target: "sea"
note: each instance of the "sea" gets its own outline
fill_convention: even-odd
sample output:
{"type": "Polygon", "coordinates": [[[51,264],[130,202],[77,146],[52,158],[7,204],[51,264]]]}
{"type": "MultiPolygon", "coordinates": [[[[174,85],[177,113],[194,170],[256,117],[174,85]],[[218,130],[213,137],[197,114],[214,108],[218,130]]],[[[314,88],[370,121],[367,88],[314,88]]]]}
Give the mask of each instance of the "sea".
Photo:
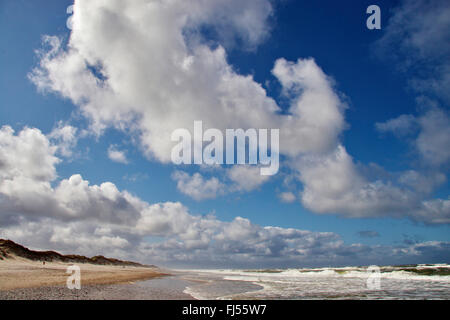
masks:
{"type": "Polygon", "coordinates": [[[396,299],[450,299],[450,264],[425,264],[423,265],[354,267],[324,268],[274,269],[221,269],[199,270],[178,270],[180,277],[190,283],[183,291],[199,300],[221,299],[228,300],[238,299],[273,300],[281,299],[286,300],[295,299],[396,299]]]}

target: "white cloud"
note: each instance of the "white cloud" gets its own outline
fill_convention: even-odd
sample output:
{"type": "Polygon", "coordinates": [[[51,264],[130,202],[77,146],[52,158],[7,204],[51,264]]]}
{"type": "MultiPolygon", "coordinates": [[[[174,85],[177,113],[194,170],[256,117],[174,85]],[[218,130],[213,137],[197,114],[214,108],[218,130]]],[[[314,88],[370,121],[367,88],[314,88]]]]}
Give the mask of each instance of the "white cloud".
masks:
{"type": "Polygon", "coordinates": [[[417,220],[439,224],[439,223],[446,224],[450,223],[450,199],[444,200],[446,199],[433,199],[431,200],[423,201],[422,206],[419,210],[413,213],[417,220]]]}
{"type": "MultiPolygon", "coordinates": [[[[430,203],[437,204],[442,204],[443,199],[426,200],[420,187],[411,189],[410,182],[405,175],[400,176],[400,181],[390,180],[386,181],[380,180],[371,181],[362,175],[342,145],[336,151],[328,155],[304,157],[297,162],[300,178],[305,188],[301,194],[301,199],[304,206],[317,213],[338,213],[348,217],[378,217],[383,216],[402,217],[407,216],[414,220],[430,223],[450,223],[450,212],[446,205],[430,206],[430,203]]],[[[438,179],[445,180],[445,176],[437,174],[438,179]]],[[[432,181],[427,183],[436,183],[432,181]]]]}
{"type": "Polygon", "coordinates": [[[32,218],[42,216],[51,216],[66,220],[73,220],[92,219],[100,221],[113,221],[125,224],[137,219],[141,204],[139,200],[126,192],[119,192],[113,183],[107,182],[97,185],[91,185],[78,174],[73,175],[68,179],[63,179],[54,187],[50,184],[57,178],[55,165],[61,161],[54,155],[59,148],[51,145],[47,137],[37,129],[25,128],[17,134],[9,127],[3,127],[0,131],[0,207],[4,214],[2,218],[3,223],[9,223],[14,218],[16,213],[25,214],[32,218]]]}
{"type": "Polygon", "coordinates": [[[260,174],[260,168],[256,166],[240,165],[235,166],[227,170],[227,176],[232,182],[230,189],[234,191],[251,191],[259,187],[270,179],[270,176],[260,174]]]}
{"type": "Polygon", "coordinates": [[[385,57],[394,57],[400,68],[410,72],[410,85],[420,93],[433,94],[448,102],[450,101],[450,44],[448,40],[450,36],[450,3],[445,0],[428,1],[424,0],[404,0],[394,11],[388,22],[384,35],[377,43],[378,48],[385,57]]]}
{"type": "Polygon", "coordinates": [[[360,175],[352,160],[342,145],[336,151],[328,155],[304,157],[298,161],[300,175],[300,179],[304,185],[304,189],[301,194],[302,203],[308,208],[316,212],[322,213],[335,212],[350,216],[357,217],[369,216],[375,214],[395,214],[395,209],[399,209],[408,204],[411,200],[396,189],[385,185],[380,181],[373,183],[369,183],[360,175]]]}
{"type": "Polygon", "coordinates": [[[295,201],[296,200],[296,196],[291,192],[281,192],[278,196],[282,202],[289,203],[291,203],[295,201]]]}
{"type": "Polygon", "coordinates": [[[412,133],[415,129],[417,125],[415,117],[411,115],[401,115],[396,118],[390,119],[385,122],[380,122],[375,124],[377,130],[383,133],[391,132],[399,136],[404,136],[412,133]]]}
{"type": "Polygon", "coordinates": [[[139,218],[141,209],[144,205],[139,199],[126,192],[120,192],[114,184],[110,182],[105,182],[99,185],[91,185],[79,175],[73,175],[68,179],[63,179],[54,191],[54,196],[60,207],[62,209],[60,213],[69,218],[77,220],[86,219],[92,219],[100,221],[106,221],[126,225],[132,224],[139,218]]]}
{"type": "Polygon", "coordinates": [[[54,155],[57,148],[51,145],[46,137],[42,134],[40,130],[31,128],[25,128],[16,135],[13,129],[8,126],[3,126],[0,130],[0,167],[1,181],[4,186],[10,182],[14,182],[14,179],[23,178],[29,179],[37,182],[50,181],[56,178],[55,164],[61,161],[54,155]]]}
{"type": "Polygon", "coordinates": [[[108,155],[109,159],[115,162],[126,164],[130,163],[129,162],[126,156],[126,155],[125,151],[118,150],[116,145],[110,145],[108,149],[108,155]]]}
{"type": "Polygon", "coordinates": [[[277,59],[272,72],[282,85],[284,91],[291,99],[292,103],[289,111],[291,115],[283,118],[280,127],[280,136],[282,153],[293,156],[305,153],[318,153],[327,152],[335,148],[338,142],[338,136],[345,127],[345,123],[343,113],[346,106],[339,98],[338,94],[333,89],[333,82],[312,59],[298,59],[296,63],[287,61],[283,59],[277,59]]]}
{"type": "Polygon", "coordinates": [[[289,91],[295,91],[289,116],[279,114],[280,109],[272,98],[268,97],[262,86],[251,77],[238,74],[227,61],[225,49],[220,45],[215,48],[207,47],[201,39],[201,26],[221,29],[225,25],[233,32],[230,36],[241,38],[251,45],[256,44],[267,35],[267,19],[271,13],[270,3],[265,0],[247,2],[229,1],[207,1],[195,0],[187,6],[184,1],[174,1],[169,4],[153,3],[150,7],[142,0],[119,5],[113,1],[101,5],[91,1],[76,1],[74,11],[74,24],[68,47],[63,49],[59,40],[53,37],[47,37],[46,41],[50,46],[49,52],[43,54],[39,66],[29,76],[40,89],[55,91],[70,99],[81,108],[82,113],[91,121],[93,130],[100,133],[105,127],[132,128],[132,132],[139,135],[142,147],[146,155],[164,162],[170,161],[170,151],[173,143],[170,139],[172,131],[178,128],[192,129],[194,120],[202,119],[205,128],[279,128],[283,143],[281,153],[295,155],[304,152],[324,152],[336,145],[337,135],[343,127],[342,105],[328,78],[312,59],[299,60],[295,63],[280,59],[276,61],[273,73],[289,91]],[[97,79],[87,65],[97,66],[105,79],[97,79]]]}
{"type": "Polygon", "coordinates": [[[28,247],[39,250],[46,250],[50,249],[57,250],[63,253],[70,254],[76,253],[91,256],[100,254],[111,257],[118,258],[128,258],[127,251],[131,249],[133,245],[133,238],[127,238],[113,233],[111,229],[107,232],[100,233],[96,232],[99,228],[95,223],[77,222],[65,222],[52,218],[41,218],[33,221],[29,220],[21,219],[19,223],[0,229],[0,237],[13,239],[15,241],[28,247]]]}
{"type": "Polygon", "coordinates": [[[184,194],[188,195],[196,200],[200,200],[216,198],[219,195],[223,194],[225,191],[225,185],[219,181],[219,179],[215,177],[211,177],[210,179],[204,179],[200,173],[194,173],[192,176],[185,172],[177,171],[173,173],[172,177],[177,183],[177,189],[184,194]]]}
{"type": "Polygon", "coordinates": [[[432,193],[434,189],[447,181],[446,175],[440,172],[432,171],[427,171],[421,172],[414,170],[408,170],[401,173],[398,178],[399,183],[414,190],[419,193],[426,195],[432,193]]]}
{"type": "Polygon", "coordinates": [[[60,121],[57,125],[48,136],[48,137],[57,148],[56,152],[61,155],[65,157],[73,157],[73,150],[77,143],[78,139],[77,132],[77,128],[70,125],[65,125],[60,121]]]}
{"type": "Polygon", "coordinates": [[[191,175],[182,171],[176,171],[172,174],[172,178],[177,182],[177,189],[182,193],[191,197],[196,200],[214,199],[214,198],[236,192],[249,192],[258,188],[270,179],[270,176],[265,176],[260,174],[260,169],[258,166],[244,165],[237,165],[227,169],[220,167],[211,168],[206,166],[201,169],[211,176],[206,178],[201,174],[197,172],[191,175]]]}
{"type": "Polygon", "coordinates": [[[447,110],[434,106],[429,108],[426,112],[416,117],[411,115],[403,115],[385,122],[376,124],[376,128],[382,132],[386,132],[390,131],[399,136],[410,135],[416,131],[418,132],[413,142],[413,146],[420,156],[423,162],[431,166],[435,166],[446,165],[450,160],[450,117],[447,110]]]}
{"type": "Polygon", "coordinates": [[[39,210],[45,212],[54,206],[41,196],[51,191],[50,181],[54,180],[57,177],[55,165],[61,161],[55,155],[57,147],[51,145],[46,136],[41,133],[38,129],[25,128],[16,135],[13,129],[9,126],[5,126],[0,129],[0,211],[5,214],[0,218],[3,225],[9,223],[15,211],[32,212],[39,210]]]}
{"type": "Polygon", "coordinates": [[[421,130],[416,140],[416,147],[424,160],[432,165],[439,165],[448,164],[450,161],[450,118],[449,113],[441,109],[431,109],[422,116],[418,118],[421,130]]]}

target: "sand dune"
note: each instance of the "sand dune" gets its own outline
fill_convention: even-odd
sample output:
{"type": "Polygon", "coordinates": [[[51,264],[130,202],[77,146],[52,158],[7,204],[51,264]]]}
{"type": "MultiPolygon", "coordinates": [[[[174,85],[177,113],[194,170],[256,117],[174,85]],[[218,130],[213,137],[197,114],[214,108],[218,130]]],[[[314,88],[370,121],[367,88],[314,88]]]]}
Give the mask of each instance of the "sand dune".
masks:
{"type": "Polygon", "coordinates": [[[135,281],[159,277],[165,275],[161,270],[154,266],[148,266],[133,262],[97,256],[91,258],[77,255],[63,255],[57,252],[51,251],[34,251],[20,245],[9,240],[0,239],[0,290],[8,290],[22,288],[31,288],[45,286],[57,286],[66,285],[67,279],[71,274],[66,272],[68,267],[74,265],[80,267],[81,274],[80,275],[81,285],[127,283],[135,281]]]}

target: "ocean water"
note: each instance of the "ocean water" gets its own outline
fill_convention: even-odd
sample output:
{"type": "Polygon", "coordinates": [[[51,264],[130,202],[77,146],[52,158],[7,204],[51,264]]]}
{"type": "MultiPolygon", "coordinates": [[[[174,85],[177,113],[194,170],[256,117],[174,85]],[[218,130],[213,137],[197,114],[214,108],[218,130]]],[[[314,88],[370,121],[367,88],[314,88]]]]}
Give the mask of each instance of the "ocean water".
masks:
{"type": "Polygon", "coordinates": [[[397,266],[387,266],[371,269],[363,267],[324,268],[308,269],[283,269],[255,270],[231,269],[209,270],[182,270],[182,277],[192,283],[183,291],[198,299],[356,299],[450,299],[450,265],[444,264],[437,264],[433,265],[397,266]]]}

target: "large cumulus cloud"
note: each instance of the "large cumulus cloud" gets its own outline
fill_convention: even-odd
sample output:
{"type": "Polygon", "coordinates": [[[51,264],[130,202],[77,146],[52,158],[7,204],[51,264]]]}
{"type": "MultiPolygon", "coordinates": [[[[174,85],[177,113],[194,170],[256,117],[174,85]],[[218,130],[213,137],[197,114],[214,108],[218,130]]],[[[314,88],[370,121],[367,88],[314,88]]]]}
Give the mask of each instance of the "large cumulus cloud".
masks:
{"type": "MultiPolygon", "coordinates": [[[[286,162],[304,188],[299,195],[304,205],[312,211],[323,213],[340,213],[346,216],[408,216],[414,219],[431,223],[448,223],[450,214],[446,199],[429,199],[431,191],[425,194],[404,186],[400,180],[368,179],[339,141],[346,126],[344,117],[345,105],[331,80],[312,58],[299,59],[294,62],[281,58],[275,61],[272,71],[290,102],[289,110],[283,110],[250,75],[239,74],[227,60],[227,49],[241,43],[247,50],[254,50],[268,35],[270,28],[267,22],[274,13],[270,1],[262,0],[247,2],[218,0],[214,1],[169,1],[151,2],[144,0],[130,2],[77,0],[74,7],[73,28],[66,46],[59,38],[48,36],[44,38],[48,48],[42,52],[39,66],[29,75],[39,89],[56,92],[72,100],[91,123],[91,129],[99,135],[106,127],[114,127],[137,137],[141,149],[148,158],[168,163],[173,142],[169,141],[173,130],[179,128],[192,129],[194,120],[202,120],[205,128],[280,128],[280,153],[287,158],[286,162]],[[214,35],[212,39],[204,37],[205,33],[214,35]]],[[[206,178],[202,181],[215,182],[202,194],[190,194],[197,199],[207,199],[221,194],[222,182],[206,178]]],[[[175,173],[180,188],[200,180],[200,175],[193,175],[194,179],[175,173]]],[[[412,39],[428,39],[414,35],[415,29],[406,28],[412,39]]],[[[427,18],[437,12],[427,7],[427,18]]],[[[254,185],[235,190],[255,190],[254,185]]],[[[400,19],[404,16],[397,13],[392,23],[400,19]]],[[[433,19],[424,19],[424,24],[433,19]]]]}

